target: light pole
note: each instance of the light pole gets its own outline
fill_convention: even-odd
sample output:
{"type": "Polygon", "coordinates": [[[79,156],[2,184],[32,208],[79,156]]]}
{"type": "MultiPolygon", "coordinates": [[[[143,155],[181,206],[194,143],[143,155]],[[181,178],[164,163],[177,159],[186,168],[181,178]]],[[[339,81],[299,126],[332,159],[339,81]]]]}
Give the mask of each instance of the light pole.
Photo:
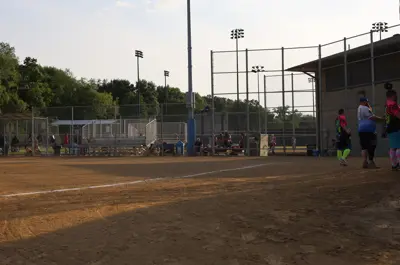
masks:
{"type": "Polygon", "coordinates": [[[164,70],[164,78],[165,84],[164,91],[165,89],[164,94],[165,92],[164,98],[165,112],[166,114],[167,108],[168,92],[167,81],[167,77],[169,77],[170,72],[166,70],[164,70]]]}
{"type": "Polygon", "coordinates": [[[139,50],[135,50],[135,56],[137,59],[137,87],[138,105],[138,109],[139,109],[138,113],[140,116],[140,90],[139,86],[140,78],[140,67],[139,62],[142,57],[143,59],[143,52],[139,50]]]}
{"type": "Polygon", "coordinates": [[[266,80],[267,76],[266,75],[262,76],[264,77],[264,109],[265,113],[264,116],[265,114],[264,121],[264,128],[265,132],[263,133],[268,134],[268,117],[267,100],[267,93],[266,80]]]}
{"type": "Polygon", "coordinates": [[[313,113],[313,117],[315,117],[315,103],[314,94],[315,90],[314,88],[315,78],[310,78],[312,77],[308,78],[308,82],[311,83],[312,87],[312,103],[313,113]]]}
{"type": "Polygon", "coordinates": [[[258,90],[258,101],[260,105],[260,85],[259,74],[260,72],[264,72],[265,70],[264,71],[264,66],[256,65],[258,66],[253,66],[252,68],[252,72],[257,74],[257,78],[258,90]]]}
{"type": "Polygon", "coordinates": [[[191,27],[191,0],[187,0],[187,40],[188,62],[188,137],[187,141],[188,145],[187,147],[188,155],[194,155],[194,145],[196,134],[194,116],[193,88],[192,67],[192,50],[191,27]]]}
{"type": "Polygon", "coordinates": [[[382,32],[388,32],[388,23],[386,22],[376,22],[378,23],[373,23],[372,26],[372,31],[375,32],[379,32],[380,40],[382,39],[382,32]]]}
{"type": "Polygon", "coordinates": [[[240,38],[244,38],[244,30],[242,29],[235,29],[231,31],[231,39],[235,39],[236,45],[236,66],[237,84],[237,100],[239,103],[239,54],[238,50],[239,46],[238,47],[238,42],[240,38]]]}
{"type": "Polygon", "coordinates": [[[259,121],[258,120],[259,126],[259,132],[261,132],[261,125],[260,110],[260,81],[259,76],[260,72],[264,72],[264,66],[257,65],[252,67],[252,72],[257,74],[257,78],[258,96],[258,105],[259,103],[258,111],[259,109],[258,113],[259,121]]]}

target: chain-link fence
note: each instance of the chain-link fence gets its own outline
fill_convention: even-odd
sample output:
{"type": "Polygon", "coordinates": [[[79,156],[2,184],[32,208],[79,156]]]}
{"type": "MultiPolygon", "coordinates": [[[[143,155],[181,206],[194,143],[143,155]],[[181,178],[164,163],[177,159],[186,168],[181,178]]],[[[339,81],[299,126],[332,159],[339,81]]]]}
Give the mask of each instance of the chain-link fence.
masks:
{"type": "Polygon", "coordinates": [[[138,114],[136,105],[111,106],[106,108],[96,108],[83,106],[63,107],[52,107],[33,110],[27,113],[0,115],[0,149],[1,155],[15,156],[30,155],[62,155],[87,156],[106,155],[110,156],[127,155],[143,155],[149,152],[150,146],[156,146],[160,149],[163,144],[175,145],[178,140],[186,142],[187,136],[187,110],[185,104],[174,104],[158,104],[154,106],[147,105],[144,112],[138,114]]]}
{"type": "MultiPolygon", "coordinates": [[[[246,154],[258,155],[260,151],[259,140],[262,134],[268,134],[271,141],[270,145],[274,150],[287,154],[305,154],[307,149],[314,149],[318,141],[317,126],[315,82],[315,74],[304,71],[300,73],[286,69],[304,60],[318,59],[318,46],[268,49],[249,49],[233,51],[211,51],[211,58],[212,79],[211,83],[212,105],[214,125],[219,118],[218,113],[222,110],[227,122],[225,130],[232,135],[232,141],[237,143],[245,138],[244,150],[246,154]],[[240,60],[239,69],[226,69],[227,62],[236,57],[240,60]],[[220,104],[222,96],[230,104],[220,104]],[[220,69],[219,65],[224,65],[224,69],[220,69]]],[[[219,134],[225,129],[215,126],[211,129],[214,136],[219,134]]],[[[218,143],[213,143],[214,148],[218,148],[218,143]]],[[[234,62],[228,64],[234,66],[234,62]]]]}
{"type": "MultiPolygon", "coordinates": [[[[251,152],[250,143],[252,138],[264,133],[270,135],[270,139],[276,139],[276,148],[289,154],[294,147],[317,150],[323,154],[329,154],[335,145],[335,120],[339,109],[344,108],[352,132],[357,132],[357,111],[360,96],[369,98],[375,113],[382,116],[384,112],[385,92],[383,88],[385,82],[392,82],[395,88],[399,82],[398,58],[400,54],[400,37],[397,33],[399,25],[387,27],[388,34],[380,29],[329,43],[305,47],[288,47],[264,49],[251,49],[211,52],[211,69],[212,119],[215,124],[218,119],[218,112],[223,108],[225,117],[233,116],[232,120],[228,117],[227,130],[235,134],[239,132],[246,134],[247,154],[251,152]],[[221,106],[222,96],[227,104],[221,106]]],[[[353,133],[352,138],[353,153],[360,152],[358,134],[353,133]]],[[[383,139],[378,146],[377,155],[387,154],[387,140],[383,139]]],[[[213,126],[211,135],[218,135],[221,129],[213,126]]]]}
{"type": "MultiPolygon", "coordinates": [[[[359,139],[357,133],[357,111],[360,97],[365,97],[369,98],[371,106],[376,115],[384,116],[385,93],[384,84],[391,81],[397,91],[400,77],[399,64],[400,60],[400,25],[395,25],[387,29],[389,33],[384,33],[382,38],[382,32],[370,32],[347,38],[320,46],[321,59],[317,70],[320,74],[321,82],[320,86],[321,96],[320,100],[321,104],[321,145],[324,150],[332,148],[335,137],[335,125],[334,121],[337,116],[339,109],[343,108],[350,127],[354,133],[352,135],[352,143],[353,153],[360,153],[359,139]]],[[[377,155],[387,155],[388,143],[387,139],[381,138],[378,142],[377,155]]],[[[382,132],[383,125],[378,127],[378,137],[382,132]]],[[[313,62],[305,64],[310,67],[313,62]]]]}
{"type": "Polygon", "coordinates": [[[6,114],[0,115],[0,155],[6,156],[11,155],[29,155],[41,153],[45,154],[49,154],[49,148],[47,139],[49,134],[49,125],[48,118],[36,116],[34,112],[30,113],[20,114],[6,114]],[[41,145],[42,149],[39,149],[41,145]]]}
{"type": "MultiPolygon", "coordinates": [[[[208,148],[208,153],[219,153],[233,150],[233,146],[248,155],[259,155],[262,135],[269,134],[269,145],[272,151],[288,154],[316,150],[326,155],[334,148],[335,132],[334,123],[338,109],[345,109],[350,127],[355,133],[357,127],[357,117],[356,112],[361,96],[369,98],[375,113],[383,115],[385,98],[384,83],[392,82],[396,90],[399,82],[400,37],[396,32],[400,27],[396,25],[388,28],[389,33],[377,32],[370,32],[322,45],[302,47],[288,47],[265,49],[251,49],[228,51],[211,51],[211,95],[200,99],[200,106],[195,106],[196,133],[199,141],[208,148]]],[[[166,102],[157,104],[109,106],[86,107],[82,106],[35,109],[26,114],[0,114],[0,154],[15,155],[139,155],[145,154],[151,146],[165,151],[173,148],[178,141],[186,142],[188,111],[185,103],[166,102]]],[[[386,154],[387,141],[383,139],[379,143],[377,151],[378,155],[386,154]]],[[[354,153],[359,152],[358,137],[354,132],[352,136],[354,153]]]]}

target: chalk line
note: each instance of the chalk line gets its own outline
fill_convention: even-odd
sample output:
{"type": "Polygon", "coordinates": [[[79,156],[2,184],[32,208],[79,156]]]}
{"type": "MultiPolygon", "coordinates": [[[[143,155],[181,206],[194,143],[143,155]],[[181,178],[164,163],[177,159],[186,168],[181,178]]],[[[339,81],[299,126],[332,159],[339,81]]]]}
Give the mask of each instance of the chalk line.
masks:
{"type": "Polygon", "coordinates": [[[80,191],[84,190],[95,189],[124,186],[133,185],[144,183],[153,182],[169,179],[177,179],[192,178],[212,174],[232,171],[236,171],[250,169],[269,165],[278,164],[283,164],[281,163],[265,163],[263,164],[259,164],[241,167],[235,168],[225,169],[206,172],[174,177],[161,177],[144,180],[140,180],[128,182],[124,182],[109,184],[97,185],[91,186],[70,188],[49,190],[38,191],[18,193],[2,195],[0,195],[0,198],[20,197],[23,196],[37,195],[54,193],[58,193],[74,191],[80,191]]]}

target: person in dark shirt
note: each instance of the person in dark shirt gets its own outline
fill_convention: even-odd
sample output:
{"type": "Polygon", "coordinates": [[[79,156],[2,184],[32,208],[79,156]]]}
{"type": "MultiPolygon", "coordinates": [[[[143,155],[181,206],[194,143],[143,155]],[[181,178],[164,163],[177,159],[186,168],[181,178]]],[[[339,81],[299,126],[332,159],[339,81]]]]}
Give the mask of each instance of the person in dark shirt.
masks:
{"type": "Polygon", "coordinates": [[[203,144],[201,140],[199,139],[201,138],[197,138],[194,145],[195,147],[195,151],[196,153],[200,153],[201,152],[201,148],[203,144]]]}

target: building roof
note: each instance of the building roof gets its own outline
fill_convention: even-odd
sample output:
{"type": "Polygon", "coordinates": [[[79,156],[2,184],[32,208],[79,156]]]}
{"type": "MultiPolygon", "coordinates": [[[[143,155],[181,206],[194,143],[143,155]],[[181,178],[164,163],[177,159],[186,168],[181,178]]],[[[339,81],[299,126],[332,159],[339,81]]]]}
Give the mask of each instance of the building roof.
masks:
{"type": "MultiPolygon", "coordinates": [[[[19,120],[31,120],[32,118],[32,113],[28,112],[29,113],[8,113],[0,114],[0,120],[4,121],[19,120]]],[[[42,117],[40,117],[35,117],[35,119],[38,119],[42,117]]]]}
{"type": "MultiPolygon", "coordinates": [[[[400,51],[400,35],[397,34],[392,37],[375,42],[374,43],[374,56],[378,56],[392,53],[400,51]]],[[[347,62],[354,62],[359,60],[366,59],[371,57],[371,44],[367,44],[347,51],[347,62]]],[[[332,66],[344,64],[344,51],[336,54],[322,58],[321,62],[322,64],[322,68],[328,68],[332,66]]],[[[317,72],[319,59],[312,61],[299,65],[286,69],[286,71],[299,72],[317,72]]]]}

